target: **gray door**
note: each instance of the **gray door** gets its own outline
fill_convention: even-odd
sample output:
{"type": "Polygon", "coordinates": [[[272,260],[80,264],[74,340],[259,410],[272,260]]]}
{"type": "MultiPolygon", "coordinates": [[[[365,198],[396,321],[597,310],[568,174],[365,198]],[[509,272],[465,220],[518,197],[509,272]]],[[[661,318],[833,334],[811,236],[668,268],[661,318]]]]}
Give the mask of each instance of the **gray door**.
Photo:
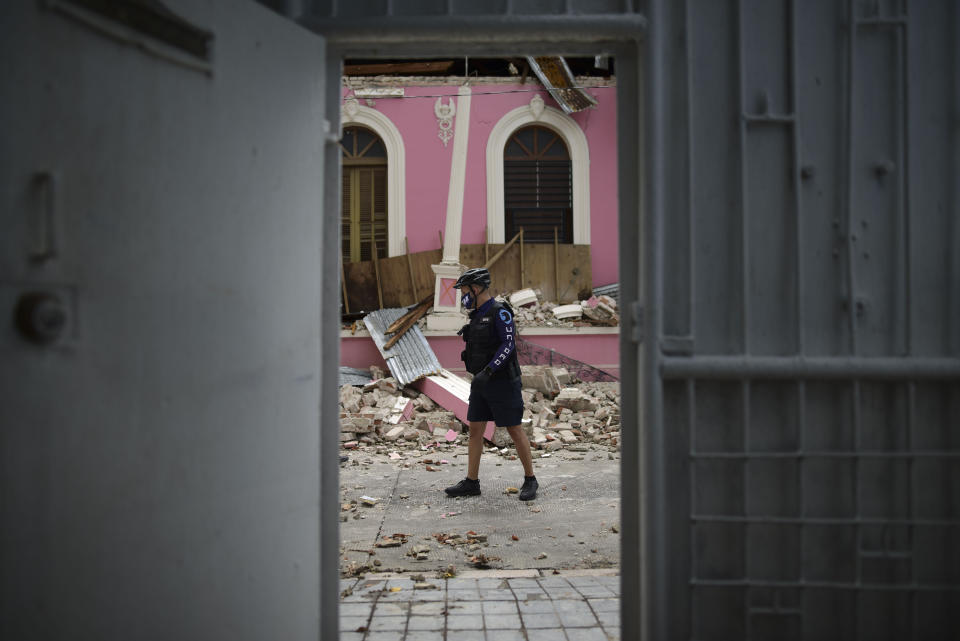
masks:
{"type": "Polygon", "coordinates": [[[921,2],[745,2],[666,2],[650,17],[660,85],[651,93],[664,143],[654,157],[662,172],[651,181],[656,236],[645,247],[661,256],[649,274],[648,380],[645,464],[650,497],[645,507],[647,625],[651,639],[946,639],[960,636],[960,491],[960,353],[957,113],[960,11],[952,0],[921,2]]]}
{"type": "Polygon", "coordinates": [[[325,355],[320,340],[325,87],[324,40],[253,3],[165,1],[184,21],[172,44],[70,2],[7,2],[0,25],[0,113],[4,127],[0,164],[0,388],[3,394],[0,441],[0,637],[8,639],[317,639],[320,634],[320,547],[336,547],[320,535],[320,364],[325,355]],[[205,41],[212,55],[198,55],[183,43],[205,41]],[[9,321],[20,308],[21,327],[9,321]]]}

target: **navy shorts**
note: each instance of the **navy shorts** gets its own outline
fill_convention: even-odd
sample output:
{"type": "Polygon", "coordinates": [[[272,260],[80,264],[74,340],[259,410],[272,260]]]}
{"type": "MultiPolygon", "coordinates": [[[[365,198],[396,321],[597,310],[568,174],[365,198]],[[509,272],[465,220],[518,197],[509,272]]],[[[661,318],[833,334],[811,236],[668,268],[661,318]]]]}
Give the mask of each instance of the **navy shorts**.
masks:
{"type": "Polygon", "coordinates": [[[504,427],[516,426],[521,424],[524,406],[521,391],[521,378],[512,379],[493,379],[484,384],[471,387],[467,416],[468,422],[493,420],[497,426],[504,427]]]}

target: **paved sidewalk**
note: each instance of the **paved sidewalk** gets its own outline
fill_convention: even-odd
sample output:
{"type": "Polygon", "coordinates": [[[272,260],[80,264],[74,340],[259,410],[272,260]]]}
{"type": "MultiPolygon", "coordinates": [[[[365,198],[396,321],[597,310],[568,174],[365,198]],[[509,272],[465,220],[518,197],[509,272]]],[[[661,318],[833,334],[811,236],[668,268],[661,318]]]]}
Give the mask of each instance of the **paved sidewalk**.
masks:
{"type": "Polygon", "coordinates": [[[416,584],[408,575],[373,575],[363,579],[341,579],[340,641],[611,641],[620,639],[620,577],[605,571],[577,571],[556,575],[530,570],[472,573],[449,579],[428,578],[416,584]]]}
{"type": "Polygon", "coordinates": [[[492,569],[536,569],[545,575],[555,569],[617,569],[620,558],[620,454],[584,446],[583,451],[559,450],[534,460],[540,487],[536,501],[519,502],[517,494],[506,494],[507,487],[519,487],[523,480],[521,462],[488,448],[484,453],[480,469],[482,495],[452,500],[443,490],[466,476],[467,448],[461,444],[425,451],[414,449],[398,450],[398,459],[391,460],[388,449],[349,451],[350,462],[340,465],[340,501],[347,511],[342,511],[340,556],[341,576],[350,576],[365,565],[367,572],[419,572],[428,577],[453,564],[459,574],[476,569],[471,557],[481,552],[488,557],[492,569]],[[376,547],[379,540],[400,533],[398,547],[376,547]],[[464,536],[463,544],[446,544],[437,535],[464,536]],[[483,538],[478,547],[465,542],[478,534],[483,538]],[[365,495],[376,500],[373,506],[362,505],[365,495]],[[425,554],[410,554],[414,546],[427,549],[425,554]]]}

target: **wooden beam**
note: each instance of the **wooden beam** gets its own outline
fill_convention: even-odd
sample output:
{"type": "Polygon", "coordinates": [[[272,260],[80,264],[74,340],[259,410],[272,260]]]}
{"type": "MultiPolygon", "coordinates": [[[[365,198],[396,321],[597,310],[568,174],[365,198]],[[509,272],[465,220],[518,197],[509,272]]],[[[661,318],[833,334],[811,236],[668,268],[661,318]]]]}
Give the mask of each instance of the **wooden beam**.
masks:
{"type": "Polygon", "coordinates": [[[520,238],[521,232],[518,232],[505,246],[483,265],[483,267],[488,269],[499,260],[502,255],[520,238]]]}
{"type": "Polygon", "coordinates": [[[350,314],[347,287],[347,282],[345,277],[344,264],[341,257],[340,263],[341,281],[342,287],[342,291],[344,302],[344,309],[346,314],[350,314]]]}
{"type": "Polygon", "coordinates": [[[419,296],[414,275],[411,257],[410,257],[408,241],[406,236],[404,240],[405,246],[405,251],[408,268],[415,301],[419,299],[419,296]]]}
{"type": "Polygon", "coordinates": [[[379,305],[379,309],[383,309],[383,298],[379,267],[379,261],[377,253],[377,249],[375,239],[371,237],[371,241],[372,258],[374,265],[378,297],[379,305]]]}
{"type": "MultiPolygon", "coordinates": [[[[387,341],[384,345],[384,351],[391,349],[402,336],[417,323],[417,322],[432,306],[432,295],[420,304],[401,318],[401,326],[396,330],[396,334],[387,341]]],[[[395,326],[396,322],[391,324],[391,328],[395,326]]]]}
{"type": "Polygon", "coordinates": [[[560,264],[559,251],[558,232],[558,228],[554,227],[554,249],[553,253],[554,263],[554,271],[555,291],[554,298],[559,304],[560,298],[560,264]]]}
{"type": "Polygon", "coordinates": [[[526,286],[525,281],[524,253],[524,230],[522,226],[520,229],[520,237],[519,241],[520,251],[520,285],[522,289],[526,286]]]}
{"type": "Polygon", "coordinates": [[[418,62],[354,64],[344,65],[343,76],[369,76],[395,74],[406,75],[414,75],[432,73],[440,73],[449,72],[455,61],[416,61],[418,62]]]}
{"type": "Polygon", "coordinates": [[[420,308],[428,304],[432,306],[433,295],[431,294],[420,301],[406,313],[395,321],[386,329],[385,334],[390,334],[396,332],[408,320],[410,316],[415,314],[420,308]]]}
{"type": "Polygon", "coordinates": [[[484,237],[484,258],[485,262],[489,261],[489,246],[488,242],[489,230],[488,224],[485,228],[484,237]]]}

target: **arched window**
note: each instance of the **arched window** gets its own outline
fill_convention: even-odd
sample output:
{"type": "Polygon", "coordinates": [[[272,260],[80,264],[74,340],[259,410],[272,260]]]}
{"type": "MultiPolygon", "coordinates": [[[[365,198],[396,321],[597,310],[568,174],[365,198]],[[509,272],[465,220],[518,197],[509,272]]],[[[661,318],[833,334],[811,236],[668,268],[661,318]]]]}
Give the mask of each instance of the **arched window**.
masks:
{"type": "Polygon", "coordinates": [[[525,243],[553,243],[556,233],[560,243],[573,243],[572,167],[569,153],[563,139],[549,128],[534,125],[520,128],[511,135],[504,148],[504,229],[506,238],[511,238],[523,227],[525,243]]]}
{"type": "Polygon", "coordinates": [[[387,169],[387,154],[383,142],[377,134],[362,126],[345,127],[341,142],[343,171],[342,198],[342,250],[344,263],[372,260],[372,246],[376,246],[378,258],[385,258],[388,254],[387,169]]]}
{"type": "MultiPolygon", "coordinates": [[[[590,173],[589,148],[585,134],[578,124],[569,116],[557,109],[544,105],[541,96],[535,95],[528,105],[518,107],[505,114],[494,126],[488,138],[486,150],[487,208],[488,242],[493,243],[504,243],[511,238],[505,233],[506,207],[504,160],[507,155],[507,145],[519,130],[531,126],[545,128],[558,136],[565,146],[571,167],[572,197],[572,243],[577,244],[590,244],[590,173]]],[[[552,227],[549,235],[552,242],[552,227]]]]}

